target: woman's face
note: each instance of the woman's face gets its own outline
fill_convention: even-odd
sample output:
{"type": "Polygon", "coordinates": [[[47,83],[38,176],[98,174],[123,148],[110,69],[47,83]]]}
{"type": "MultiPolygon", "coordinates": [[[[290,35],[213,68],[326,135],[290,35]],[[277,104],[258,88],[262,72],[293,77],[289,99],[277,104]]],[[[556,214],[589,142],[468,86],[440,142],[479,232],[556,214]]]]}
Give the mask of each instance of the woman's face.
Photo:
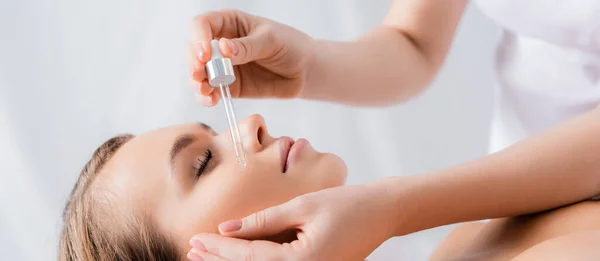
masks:
{"type": "Polygon", "coordinates": [[[123,145],[107,164],[98,181],[115,196],[118,204],[148,213],[155,220],[161,230],[170,233],[183,253],[187,252],[189,239],[195,234],[202,232],[218,232],[217,225],[223,221],[240,218],[258,210],[282,203],[302,194],[342,185],[346,177],[346,168],[344,162],[336,155],[316,152],[307,141],[302,139],[295,142],[289,137],[274,138],[269,136],[263,118],[256,114],[241,121],[239,126],[247,159],[247,165],[244,169],[237,163],[229,132],[218,134],[203,124],[192,124],[175,126],[159,129],[140,135],[123,145]]]}

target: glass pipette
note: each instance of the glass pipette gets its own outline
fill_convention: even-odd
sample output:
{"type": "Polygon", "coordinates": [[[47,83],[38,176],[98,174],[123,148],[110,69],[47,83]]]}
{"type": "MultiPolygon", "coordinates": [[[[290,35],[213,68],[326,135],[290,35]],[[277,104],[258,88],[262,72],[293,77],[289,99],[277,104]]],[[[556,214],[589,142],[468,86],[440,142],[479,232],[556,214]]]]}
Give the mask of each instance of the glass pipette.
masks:
{"type": "Polygon", "coordinates": [[[219,86],[221,93],[222,98],[226,112],[230,131],[233,142],[236,155],[238,162],[242,167],[246,166],[245,152],[244,151],[240,133],[238,128],[234,110],[231,96],[229,86],[220,84],[219,86]]]}
{"type": "Polygon", "coordinates": [[[222,56],[218,44],[219,40],[211,40],[211,60],[206,64],[206,68],[208,79],[208,83],[212,86],[220,89],[222,99],[225,109],[230,132],[237,160],[240,166],[246,167],[246,156],[244,151],[240,133],[238,128],[231,96],[229,85],[235,81],[235,77],[233,67],[230,59],[222,56]]]}

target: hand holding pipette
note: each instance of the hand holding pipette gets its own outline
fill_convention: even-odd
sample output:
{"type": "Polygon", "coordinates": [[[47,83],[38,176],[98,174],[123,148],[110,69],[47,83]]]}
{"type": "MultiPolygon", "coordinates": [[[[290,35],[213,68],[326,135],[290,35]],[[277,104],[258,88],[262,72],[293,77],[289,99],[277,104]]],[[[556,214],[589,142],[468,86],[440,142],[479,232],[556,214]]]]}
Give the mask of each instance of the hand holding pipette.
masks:
{"type": "Polygon", "coordinates": [[[238,11],[220,11],[199,16],[194,19],[192,25],[188,57],[193,82],[192,87],[200,104],[210,107],[216,105],[221,97],[219,90],[208,83],[205,65],[211,58],[211,51],[210,40],[219,39],[219,45],[221,53],[224,57],[230,58],[237,78],[229,87],[233,98],[297,98],[306,84],[306,80],[312,57],[314,57],[314,40],[305,33],[274,21],[254,16],[238,11]]]}

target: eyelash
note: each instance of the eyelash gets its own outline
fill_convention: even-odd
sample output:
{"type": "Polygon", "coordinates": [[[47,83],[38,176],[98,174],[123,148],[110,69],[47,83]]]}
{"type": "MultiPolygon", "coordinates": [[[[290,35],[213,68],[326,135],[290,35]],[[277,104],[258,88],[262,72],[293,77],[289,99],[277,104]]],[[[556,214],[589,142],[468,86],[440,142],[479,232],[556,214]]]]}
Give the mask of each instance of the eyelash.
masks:
{"type": "Polygon", "coordinates": [[[197,165],[195,177],[197,178],[200,177],[207,166],[212,157],[212,153],[211,150],[206,150],[203,157],[197,159],[197,165]]]}

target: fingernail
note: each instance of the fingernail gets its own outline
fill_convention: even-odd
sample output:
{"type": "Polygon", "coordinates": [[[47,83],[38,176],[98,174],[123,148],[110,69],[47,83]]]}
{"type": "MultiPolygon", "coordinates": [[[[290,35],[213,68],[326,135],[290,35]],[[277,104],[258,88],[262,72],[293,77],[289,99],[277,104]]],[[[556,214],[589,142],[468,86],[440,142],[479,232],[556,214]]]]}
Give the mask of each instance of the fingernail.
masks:
{"type": "Polygon", "coordinates": [[[198,43],[196,44],[198,59],[202,61],[202,58],[205,50],[204,49],[201,43],[198,43]]]}
{"type": "Polygon", "coordinates": [[[189,243],[193,247],[197,250],[202,251],[207,251],[206,247],[197,239],[191,239],[189,243]]]}
{"type": "Polygon", "coordinates": [[[189,259],[193,261],[204,261],[204,259],[198,255],[192,252],[188,252],[187,257],[189,259]]]}
{"type": "Polygon", "coordinates": [[[240,220],[230,220],[232,221],[227,221],[219,225],[219,230],[222,232],[232,232],[240,230],[242,226],[242,221],[240,220]]]}
{"type": "Polygon", "coordinates": [[[237,46],[232,40],[226,39],[228,45],[233,55],[237,55],[238,51],[238,47],[237,46]]]}

